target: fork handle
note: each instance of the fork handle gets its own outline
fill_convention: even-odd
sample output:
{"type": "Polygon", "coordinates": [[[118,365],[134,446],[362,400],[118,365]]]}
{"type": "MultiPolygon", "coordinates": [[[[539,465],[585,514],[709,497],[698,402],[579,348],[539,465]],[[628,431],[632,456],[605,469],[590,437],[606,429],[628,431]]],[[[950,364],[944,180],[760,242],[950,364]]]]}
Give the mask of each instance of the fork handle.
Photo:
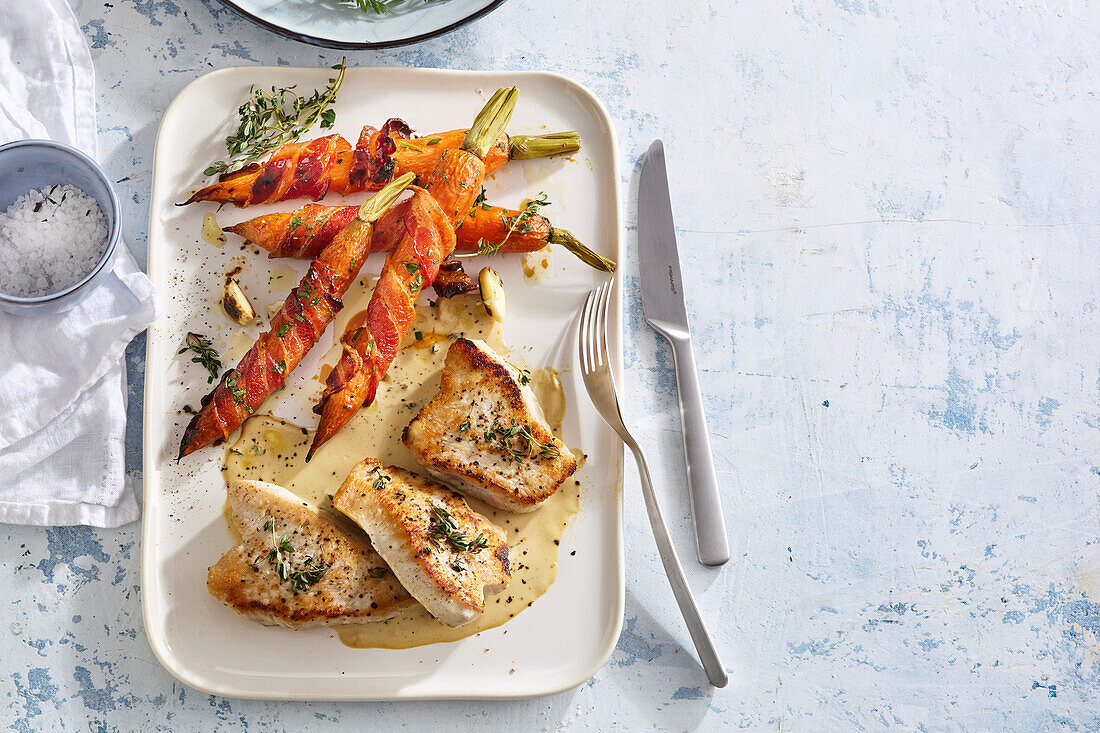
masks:
{"type": "Polygon", "coordinates": [[[699,611],[662,517],[653,486],[648,466],[639,446],[631,439],[627,444],[631,449],[638,466],[644,500],[659,554],[675,598],[708,678],[715,687],[721,688],[727,685],[728,677],[720,660],[716,649],[699,611]]]}
{"type": "Polygon", "coordinates": [[[722,565],[730,559],[730,549],[721,504],[720,494],[691,339],[677,334],[662,332],[671,345],[674,356],[689,493],[698,557],[701,563],[709,566],[722,565]]]}

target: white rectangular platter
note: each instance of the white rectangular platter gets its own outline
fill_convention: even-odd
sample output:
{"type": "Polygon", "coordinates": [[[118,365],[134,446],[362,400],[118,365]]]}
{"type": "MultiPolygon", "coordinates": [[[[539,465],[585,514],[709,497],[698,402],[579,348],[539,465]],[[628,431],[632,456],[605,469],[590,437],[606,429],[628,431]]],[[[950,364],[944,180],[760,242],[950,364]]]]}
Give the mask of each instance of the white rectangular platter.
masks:
{"type": "MultiPolygon", "coordinates": [[[[224,138],[236,127],[236,111],[253,85],[263,87],[296,85],[303,94],[325,87],[332,70],[253,66],[215,71],[186,86],[167,110],[157,138],[149,236],[149,273],[161,292],[164,314],[150,329],[148,338],[144,435],[143,613],[150,646],[164,666],[185,684],[213,694],[247,698],[356,700],[526,697],[563,691],[589,679],[610,656],[621,629],[624,595],[621,505],[622,446],[591,406],[575,368],[577,313],[588,291],[606,278],[561,250],[554,252],[550,277],[538,283],[525,281],[518,256],[494,256],[491,262],[505,280],[508,302],[504,336],[532,367],[553,366],[561,371],[568,406],[564,426],[564,441],[589,457],[577,474],[582,486],[581,508],[562,537],[557,581],[542,598],[504,625],[461,641],[399,650],[349,648],[327,629],[297,631],[266,627],[238,616],[206,592],[206,569],[234,544],[222,514],[226,491],[220,469],[226,448],[207,448],[177,463],[175,457],[188,416],[181,408],[196,405],[210,387],[201,368],[177,354],[188,330],[211,336],[228,369],[262,329],[253,325],[244,339],[217,307],[225,272],[241,264],[240,280],[258,310],[282,298],[307,268],[307,261],[268,260],[235,239],[220,249],[201,240],[202,219],[215,205],[175,206],[195,189],[207,164],[224,157],[224,138]],[[270,285],[278,267],[286,273],[284,290],[270,285]]],[[[339,91],[335,130],[354,143],[363,124],[381,125],[387,117],[402,117],[420,134],[465,127],[497,87],[517,85],[521,96],[508,130],[520,134],[576,129],[582,137],[583,150],[570,158],[509,163],[485,184],[490,202],[514,207],[543,190],[553,204],[543,212],[603,255],[620,260],[619,174],[614,131],[605,109],[589,91],[562,76],[538,72],[481,72],[352,67],[339,91]]],[[[312,378],[324,360],[333,361],[331,327],[288,380],[287,389],[265,402],[263,410],[312,428],[316,419],[302,407],[322,386],[312,378]]],[[[274,211],[290,211],[304,200],[217,212],[222,226],[274,211]]],[[[621,385],[621,298],[617,285],[610,316],[612,352],[621,385]]],[[[384,257],[373,254],[361,272],[378,274],[384,257]]],[[[325,204],[357,203],[365,198],[331,195],[325,204]]],[[[466,268],[475,274],[487,258],[476,258],[466,268]]]]}

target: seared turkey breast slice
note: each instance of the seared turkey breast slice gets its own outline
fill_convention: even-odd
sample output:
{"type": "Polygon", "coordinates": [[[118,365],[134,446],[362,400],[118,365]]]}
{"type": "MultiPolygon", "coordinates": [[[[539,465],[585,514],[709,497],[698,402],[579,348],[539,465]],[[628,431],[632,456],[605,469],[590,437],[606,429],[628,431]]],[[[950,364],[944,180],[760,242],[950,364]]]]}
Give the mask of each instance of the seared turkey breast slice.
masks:
{"type": "Polygon", "coordinates": [[[404,431],[402,439],[417,461],[436,478],[461,491],[497,507],[514,512],[531,512],[552,496],[561,484],[576,471],[576,460],[566,446],[552,434],[534,394],[519,371],[482,342],[459,338],[450,345],[444,364],[439,393],[425,405],[404,431]]]}
{"type": "Polygon", "coordinates": [[[333,498],[333,506],[356,522],[370,537],[372,544],[410,594],[441,622],[454,627],[470,622],[484,611],[486,594],[503,590],[510,579],[507,539],[505,531],[471,509],[459,494],[410,472],[368,458],[356,465],[333,498]]]}
{"type": "Polygon", "coordinates": [[[383,620],[414,603],[361,531],[336,512],[324,512],[278,485],[248,480],[232,483],[228,489],[232,523],[243,540],[208,570],[208,592],[246,616],[267,625],[302,627],[383,620]]]}

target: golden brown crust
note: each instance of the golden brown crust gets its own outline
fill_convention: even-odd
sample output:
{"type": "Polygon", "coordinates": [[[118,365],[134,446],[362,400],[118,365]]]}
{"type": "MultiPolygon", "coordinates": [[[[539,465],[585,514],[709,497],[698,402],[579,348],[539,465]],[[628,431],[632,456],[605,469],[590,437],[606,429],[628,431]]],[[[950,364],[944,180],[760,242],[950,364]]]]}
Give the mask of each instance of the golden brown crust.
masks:
{"type": "Polygon", "coordinates": [[[402,441],[412,452],[418,463],[439,472],[444,478],[455,477],[459,487],[490,503],[514,511],[530,511],[545,502],[576,469],[576,459],[563,443],[554,436],[539,415],[534,414],[530,403],[534,398],[517,383],[516,374],[484,347],[460,337],[451,345],[446,358],[439,393],[424,407],[402,433],[402,441]],[[546,455],[532,455],[519,461],[512,460],[513,451],[503,449],[498,432],[516,423],[529,431],[531,442],[547,447],[546,455]],[[471,415],[477,411],[488,411],[493,417],[491,423],[482,422],[471,427],[471,415]],[[495,432],[496,439],[487,438],[486,429],[495,432]]]}
{"type": "Polygon", "coordinates": [[[231,517],[242,537],[242,543],[228,551],[207,573],[208,592],[245,615],[264,623],[296,627],[384,619],[414,603],[369,543],[365,535],[336,515],[330,517],[278,486],[249,481],[230,487],[231,517]],[[280,579],[270,555],[274,542],[285,537],[291,550],[284,556],[289,573],[320,566],[327,570],[313,582],[296,589],[292,579],[280,579]],[[268,523],[274,522],[275,541],[268,523]]]}
{"type": "Polygon", "coordinates": [[[439,605],[459,604],[472,614],[483,613],[485,588],[502,588],[510,578],[507,538],[505,531],[471,509],[461,495],[394,466],[385,466],[368,457],[355,466],[333,499],[333,506],[361,525],[370,535],[373,543],[412,594],[441,619],[439,605]],[[459,544],[483,538],[483,547],[459,549],[441,533],[439,509],[445,513],[459,537],[459,544]]]}

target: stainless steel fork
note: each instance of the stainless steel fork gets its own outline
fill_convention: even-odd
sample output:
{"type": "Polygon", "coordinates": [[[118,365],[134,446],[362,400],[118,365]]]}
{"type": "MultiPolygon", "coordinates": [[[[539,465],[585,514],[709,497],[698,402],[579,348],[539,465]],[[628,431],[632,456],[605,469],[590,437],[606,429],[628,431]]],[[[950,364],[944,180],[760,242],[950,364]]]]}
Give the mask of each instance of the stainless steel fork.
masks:
{"type": "Polygon", "coordinates": [[[719,688],[727,686],[728,678],[691,592],[660,511],[646,460],[638,444],[624,425],[610,364],[606,333],[607,310],[612,284],[610,280],[589,294],[582,310],[578,340],[580,361],[584,384],[593,403],[603,418],[616,432],[633,453],[640,474],[643,496],[660,557],[673,592],[703,666],[712,685],[719,688]]]}

